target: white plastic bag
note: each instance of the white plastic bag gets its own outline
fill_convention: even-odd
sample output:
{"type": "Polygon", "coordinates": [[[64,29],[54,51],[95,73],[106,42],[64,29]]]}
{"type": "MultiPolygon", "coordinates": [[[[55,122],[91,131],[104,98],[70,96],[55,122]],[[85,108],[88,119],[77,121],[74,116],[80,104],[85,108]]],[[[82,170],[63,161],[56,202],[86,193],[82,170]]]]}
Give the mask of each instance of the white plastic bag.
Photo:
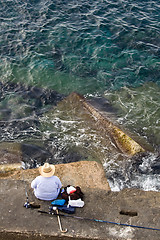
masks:
{"type": "Polygon", "coordinates": [[[84,200],[83,202],[80,198],[76,200],[72,200],[71,201],[70,196],[69,197],[68,206],[77,207],[83,207],[84,205],[84,200]]]}

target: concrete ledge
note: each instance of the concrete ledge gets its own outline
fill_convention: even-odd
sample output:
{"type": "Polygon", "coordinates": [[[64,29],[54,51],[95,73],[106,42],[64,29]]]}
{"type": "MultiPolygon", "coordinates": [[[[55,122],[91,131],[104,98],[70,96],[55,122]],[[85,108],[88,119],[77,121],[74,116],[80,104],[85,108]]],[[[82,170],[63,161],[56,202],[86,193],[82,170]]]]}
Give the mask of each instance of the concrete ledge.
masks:
{"type": "MultiPolygon", "coordinates": [[[[72,218],[61,217],[62,227],[68,229],[68,233],[62,233],[60,232],[56,216],[38,213],[37,209],[27,209],[23,207],[26,200],[25,189],[26,187],[29,197],[29,201],[34,201],[41,205],[41,210],[48,211],[51,201],[41,201],[35,198],[30,187],[31,180],[38,175],[38,169],[32,169],[30,170],[25,170],[17,171],[9,177],[0,179],[0,197],[1,211],[0,234],[0,239],[5,240],[27,240],[42,240],[57,239],[88,240],[92,239],[107,240],[121,239],[148,240],[152,239],[156,240],[160,240],[160,231],[156,231],[122,226],[118,225],[101,222],[83,220],[72,218]]],[[[82,208],[77,208],[75,215],[83,218],[96,219],[107,221],[155,228],[159,228],[160,225],[159,212],[160,193],[156,192],[146,192],[135,189],[125,189],[119,192],[111,192],[108,187],[102,166],[96,162],[85,162],[56,165],[56,175],[60,177],[64,184],[75,184],[80,186],[85,196],[84,201],[86,205],[82,208]],[[137,214],[127,214],[133,212],[137,214]]]]}
{"type": "MultiPolygon", "coordinates": [[[[74,237],[58,236],[60,237],[54,236],[48,236],[50,235],[44,236],[43,234],[43,236],[39,234],[35,234],[31,232],[29,233],[16,233],[15,235],[15,232],[0,232],[0,239],[3,240],[76,240],[78,239],[74,237]]],[[[88,238],[79,238],[79,240],[88,240],[88,238]]]]}
{"type": "MultiPolygon", "coordinates": [[[[39,213],[36,209],[27,209],[23,207],[25,199],[24,181],[9,179],[0,179],[1,198],[1,214],[0,235],[0,239],[5,240],[18,240],[25,239],[29,240],[70,239],[76,240],[80,239],[97,239],[102,240],[113,239],[132,239],[137,240],[141,239],[148,240],[152,239],[156,240],[160,240],[160,231],[156,231],[150,230],[119,226],[117,225],[70,218],[61,217],[62,227],[68,229],[68,233],[61,233],[58,226],[57,217],[39,213]]],[[[149,227],[159,228],[160,224],[159,211],[160,193],[150,192],[145,192],[138,190],[128,189],[115,193],[102,190],[88,188],[84,190],[85,198],[85,206],[76,210],[75,216],[86,217],[92,219],[97,219],[123,223],[149,227]],[[136,211],[138,216],[123,215],[119,213],[122,211],[136,211]]],[[[37,200],[41,206],[41,210],[47,211],[51,201],[46,202],[37,200]]],[[[30,201],[31,200],[35,200],[31,190],[28,191],[30,201]]],[[[29,189],[29,184],[27,184],[27,189],[29,189]]]]}

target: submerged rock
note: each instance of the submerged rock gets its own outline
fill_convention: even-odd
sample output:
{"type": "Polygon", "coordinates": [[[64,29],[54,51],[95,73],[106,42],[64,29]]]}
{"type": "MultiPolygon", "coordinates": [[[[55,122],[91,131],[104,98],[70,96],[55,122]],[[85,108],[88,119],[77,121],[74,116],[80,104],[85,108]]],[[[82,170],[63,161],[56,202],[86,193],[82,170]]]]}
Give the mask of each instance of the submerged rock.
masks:
{"type": "Polygon", "coordinates": [[[43,165],[45,161],[49,162],[53,161],[51,153],[42,147],[36,145],[30,144],[21,144],[21,148],[23,161],[25,168],[36,168],[38,166],[43,165]]]}
{"type": "Polygon", "coordinates": [[[22,160],[21,144],[20,143],[10,142],[1,142],[0,145],[0,165],[5,164],[13,164],[17,163],[16,164],[21,162],[22,160]]]}
{"type": "MultiPolygon", "coordinates": [[[[75,110],[78,115],[78,111],[82,112],[84,108],[88,112],[84,112],[83,116],[92,114],[91,115],[91,117],[94,118],[96,128],[97,126],[99,131],[100,128],[101,130],[101,131],[106,133],[106,138],[108,134],[109,135],[120,151],[121,151],[130,155],[133,155],[139,152],[141,152],[145,151],[143,147],[142,147],[130,137],[108,119],[99,111],[94,107],[83,97],[76,93],[72,93],[63,101],[70,103],[75,112],[75,110]],[[78,104],[79,106],[79,111],[78,108],[77,110],[78,104]]],[[[62,106],[62,101],[61,104],[62,106]]]]}
{"type": "Polygon", "coordinates": [[[95,121],[99,122],[99,124],[111,137],[117,146],[121,151],[130,155],[133,155],[139,152],[141,152],[145,151],[141,146],[125,133],[120,129],[113,123],[108,119],[105,117],[96,109],[90,104],[81,97],[80,98],[83,102],[84,105],[89,112],[96,118],[95,121]]]}

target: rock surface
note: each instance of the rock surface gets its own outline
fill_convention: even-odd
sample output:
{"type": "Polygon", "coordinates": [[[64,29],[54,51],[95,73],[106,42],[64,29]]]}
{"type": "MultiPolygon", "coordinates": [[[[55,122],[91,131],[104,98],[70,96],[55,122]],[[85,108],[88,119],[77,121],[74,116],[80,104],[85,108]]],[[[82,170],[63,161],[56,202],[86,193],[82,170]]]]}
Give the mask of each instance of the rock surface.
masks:
{"type": "MultiPolygon", "coordinates": [[[[82,161],[80,162],[71,163],[65,164],[57,164],[56,166],[55,175],[58,176],[61,180],[63,186],[71,185],[76,186],[80,186],[84,189],[88,189],[89,188],[102,190],[106,191],[110,191],[110,188],[106,178],[104,170],[101,164],[94,161],[82,161]]],[[[20,170],[17,170],[12,174],[6,178],[9,178],[17,180],[24,180],[30,182],[37,176],[39,175],[39,173],[38,168],[34,169],[20,170]]]]}

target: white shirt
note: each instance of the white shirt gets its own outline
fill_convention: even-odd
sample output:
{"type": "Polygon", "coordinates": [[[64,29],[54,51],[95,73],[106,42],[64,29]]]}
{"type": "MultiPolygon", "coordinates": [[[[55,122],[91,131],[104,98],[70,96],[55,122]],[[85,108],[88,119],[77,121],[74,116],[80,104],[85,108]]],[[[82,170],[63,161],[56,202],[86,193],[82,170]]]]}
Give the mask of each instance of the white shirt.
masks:
{"type": "Polygon", "coordinates": [[[60,191],[60,189],[62,186],[60,179],[56,176],[48,177],[38,176],[32,181],[31,186],[33,189],[34,187],[34,193],[37,198],[43,200],[53,200],[57,198],[60,191]]]}

